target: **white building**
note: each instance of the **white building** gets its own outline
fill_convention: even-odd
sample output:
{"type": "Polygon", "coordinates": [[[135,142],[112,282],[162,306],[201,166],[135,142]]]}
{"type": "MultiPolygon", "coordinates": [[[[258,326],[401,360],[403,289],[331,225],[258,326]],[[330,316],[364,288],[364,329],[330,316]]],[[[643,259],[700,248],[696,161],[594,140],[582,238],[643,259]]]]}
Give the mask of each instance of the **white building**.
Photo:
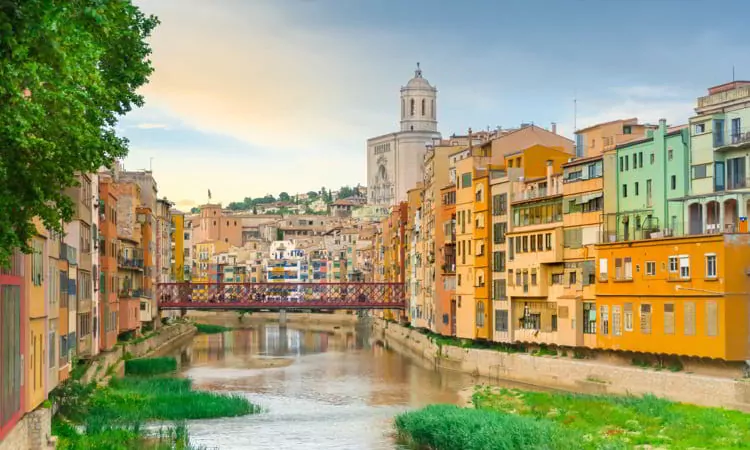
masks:
{"type": "Polygon", "coordinates": [[[406,192],[423,179],[423,161],[426,145],[441,137],[437,129],[437,90],[423,76],[418,63],[415,75],[401,90],[401,112],[400,131],[368,139],[367,143],[368,203],[372,205],[389,206],[406,200],[406,192]]]}
{"type": "Polygon", "coordinates": [[[271,282],[294,283],[308,282],[308,265],[304,250],[298,249],[293,241],[289,240],[283,240],[281,241],[275,241],[270,244],[269,257],[266,263],[266,281],[271,282]]]}

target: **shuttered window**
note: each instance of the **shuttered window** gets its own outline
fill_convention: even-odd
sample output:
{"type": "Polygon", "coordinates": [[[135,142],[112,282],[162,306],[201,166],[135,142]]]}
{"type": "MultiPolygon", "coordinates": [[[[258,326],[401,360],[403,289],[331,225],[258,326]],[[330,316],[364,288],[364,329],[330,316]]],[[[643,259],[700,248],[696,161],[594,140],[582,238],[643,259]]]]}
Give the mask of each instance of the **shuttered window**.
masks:
{"type": "Polygon", "coordinates": [[[664,335],[671,335],[675,334],[675,322],[674,303],[665,303],[664,306],[664,335]]]}
{"type": "Polygon", "coordinates": [[[696,308],[694,302],[684,302],[684,336],[694,336],[696,333],[696,308]]]}
{"type": "Polygon", "coordinates": [[[718,307],[716,301],[706,301],[706,331],[708,336],[718,336],[718,307]]]}

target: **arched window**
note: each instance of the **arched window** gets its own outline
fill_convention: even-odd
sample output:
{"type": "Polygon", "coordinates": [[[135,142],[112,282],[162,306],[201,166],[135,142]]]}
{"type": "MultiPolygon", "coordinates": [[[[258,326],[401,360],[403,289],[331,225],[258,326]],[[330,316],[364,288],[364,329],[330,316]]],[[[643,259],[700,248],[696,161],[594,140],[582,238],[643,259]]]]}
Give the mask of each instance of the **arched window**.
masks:
{"type": "Polygon", "coordinates": [[[425,116],[426,114],[426,101],[427,100],[423,99],[421,101],[421,112],[422,116],[425,116]]]}
{"type": "Polygon", "coordinates": [[[415,115],[415,101],[416,100],[412,99],[410,101],[410,115],[413,116],[415,115]]]}
{"type": "Polygon", "coordinates": [[[434,100],[431,100],[431,115],[432,119],[435,119],[435,104],[434,100]]]}

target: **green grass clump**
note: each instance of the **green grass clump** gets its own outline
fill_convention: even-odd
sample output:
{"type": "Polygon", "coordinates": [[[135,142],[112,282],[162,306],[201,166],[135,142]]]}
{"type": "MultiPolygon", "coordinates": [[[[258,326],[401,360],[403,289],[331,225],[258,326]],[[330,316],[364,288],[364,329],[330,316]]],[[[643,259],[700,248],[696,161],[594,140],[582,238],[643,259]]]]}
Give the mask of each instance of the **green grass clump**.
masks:
{"type": "Polygon", "coordinates": [[[493,390],[486,388],[475,391],[473,403],[481,412],[513,414],[525,418],[554,422],[566,430],[585,437],[577,447],[582,449],[627,448],[644,445],[674,449],[707,448],[748,448],[747,443],[750,439],[750,414],[718,408],[710,408],[678,403],[648,395],[641,397],[630,396],[624,397],[542,392],[533,392],[510,389],[493,390]]]}
{"type": "Polygon", "coordinates": [[[198,333],[211,334],[216,334],[225,332],[233,330],[232,328],[219,325],[204,324],[198,323],[195,324],[198,333]]]}
{"type": "Polygon", "coordinates": [[[125,375],[136,375],[145,376],[158,375],[175,372],[177,369],[177,362],[175,357],[160,357],[156,358],[148,358],[134,359],[125,361],[125,375]]]}
{"type": "Polygon", "coordinates": [[[259,412],[260,408],[241,395],[228,395],[205,391],[193,391],[191,380],[175,378],[127,378],[113,379],[108,388],[98,390],[92,397],[90,414],[112,421],[127,423],[149,420],[183,420],[241,416],[259,412]]]}
{"type": "Polygon", "coordinates": [[[182,423],[177,424],[173,427],[162,427],[155,433],[146,433],[139,422],[126,426],[111,427],[93,417],[85,423],[85,433],[80,433],[68,422],[55,418],[52,423],[53,434],[58,438],[57,449],[68,450],[90,450],[94,449],[109,450],[138,450],[142,449],[159,450],[199,450],[204,448],[190,444],[186,425],[182,423]]]}
{"type": "Polygon", "coordinates": [[[417,411],[404,413],[396,417],[395,425],[402,439],[413,446],[437,450],[532,449],[575,448],[575,443],[565,436],[560,427],[549,421],[534,419],[496,412],[464,408],[451,405],[432,405],[417,411]]]}

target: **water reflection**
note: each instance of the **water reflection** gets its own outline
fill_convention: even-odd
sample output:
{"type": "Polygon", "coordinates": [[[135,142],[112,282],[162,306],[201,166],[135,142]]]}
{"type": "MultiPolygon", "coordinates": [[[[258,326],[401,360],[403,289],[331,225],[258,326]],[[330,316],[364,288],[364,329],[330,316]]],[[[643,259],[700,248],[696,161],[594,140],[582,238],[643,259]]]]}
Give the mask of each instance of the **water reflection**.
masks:
{"type": "Polygon", "coordinates": [[[264,414],[238,418],[191,422],[191,435],[197,443],[223,449],[397,449],[392,436],[391,418],[402,410],[432,403],[455,403],[460,401],[459,391],[474,384],[471,376],[433,371],[378,345],[371,345],[365,328],[338,329],[327,332],[281,327],[276,324],[266,324],[251,329],[237,330],[221,334],[196,336],[190,344],[180,352],[186,375],[194,379],[196,387],[241,393],[268,409],[264,414]]]}

